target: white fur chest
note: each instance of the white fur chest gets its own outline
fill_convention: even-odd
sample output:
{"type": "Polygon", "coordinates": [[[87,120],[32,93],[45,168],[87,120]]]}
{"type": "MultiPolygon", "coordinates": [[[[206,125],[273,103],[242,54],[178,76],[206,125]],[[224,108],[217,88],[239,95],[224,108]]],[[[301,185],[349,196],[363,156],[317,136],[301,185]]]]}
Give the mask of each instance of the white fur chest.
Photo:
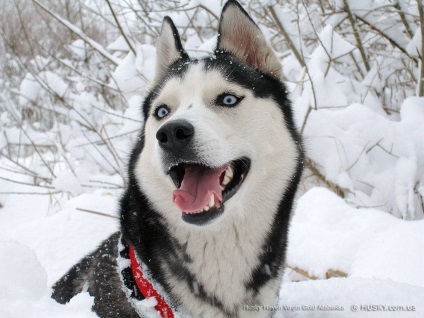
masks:
{"type": "MultiPolygon", "coordinates": [[[[254,296],[252,290],[246,288],[254,269],[258,266],[260,261],[259,257],[263,251],[265,238],[274,214],[252,216],[252,213],[247,213],[239,206],[237,211],[232,211],[231,207],[227,207],[225,213],[229,213],[232,217],[226,220],[216,227],[216,231],[182,231],[179,227],[176,236],[182,246],[185,246],[185,251],[192,261],[185,264],[196,280],[184,282],[171,274],[167,277],[173,292],[192,313],[199,317],[227,317],[221,309],[225,309],[233,317],[267,317],[270,312],[251,312],[242,309],[247,305],[273,305],[277,295],[279,284],[279,279],[274,279],[260,289],[258,294],[254,296]],[[251,217],[239,217],[242,215],[251,217]]],[[[265,263],[262,268],[265,272],[270,269],[265,263]]]]}

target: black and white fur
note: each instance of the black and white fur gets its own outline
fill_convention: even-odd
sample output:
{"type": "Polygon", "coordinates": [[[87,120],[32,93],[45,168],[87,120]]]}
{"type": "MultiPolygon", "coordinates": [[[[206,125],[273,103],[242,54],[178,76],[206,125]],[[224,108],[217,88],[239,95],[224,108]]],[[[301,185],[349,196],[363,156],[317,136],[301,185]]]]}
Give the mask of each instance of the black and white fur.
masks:
{"type": "MultiPolygon", "coordinates": [[[[291,107],[286,88],[281,81],[281,64],[260,30],[237,2],[230,0],[225,4],[220,21],[217,48],[213,56],[200,59],[191,59],[183,49],[177,30],[170,18],[165,18],[157,47],[157,60],[156,75],[143,106],[145,124],[129,162],[129,184],[121,201],[121,224],[122,240],[134,247],[138,258],[148,270],[156,285],[166,291],[166,297],[182,312],[194,317],[267,317],[270,311],[249,312],[243,309],[245,305],[275,305],[282,277],[290,215],[296,190],[301,174],[303,156],[300,137],[294,125],[291,107]],[[201,224],[189,224],[182,219],[182,213],[172,201],[172,193],[176,187],[167,172],[173,164],[192,161],[210,167],[218,167],[242,157],[250,159],[250,169],[238,191],[224,203],[224,212],[212,220],[201,224]],[[194,126],[194,138],[180,156],[170,155],[161,146],[155,134],[167,123],[184,120],[194,126]],[[217,96],[227,92],[243,98],[234,108],[216,104],[217,96]],[[164,104],[170,112],[162,119],[155,117],[155,111],[164,104]]],[[[54,287],[53,298],[64,304],[85,287],[95,298],[94,310],[102,317],[139,317],[123,289],[116,262],[120,233],[116,233],[97,250],[73,267],[54,287]]]]}

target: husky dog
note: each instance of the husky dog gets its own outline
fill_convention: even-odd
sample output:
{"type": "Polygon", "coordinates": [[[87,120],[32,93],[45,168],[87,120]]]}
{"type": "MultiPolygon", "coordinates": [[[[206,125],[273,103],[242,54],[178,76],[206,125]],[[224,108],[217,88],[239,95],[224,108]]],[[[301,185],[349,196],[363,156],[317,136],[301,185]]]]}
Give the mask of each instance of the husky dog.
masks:
{"type": "Polygon", "coordinates": [[[64,304],[84,289],[94,296],[94,311],[101,317],[266,317],[271,314],[268,310],[248,311],[256,306],[272,306],[276,304],[282,278],[290,214],[301,174],[303,156],[300,137],[295,127],[287,90],[282,81],[281,64],[258,27],[236,1],[230,0],[224,6],[220,20],[217,46],[214,55],[201,59],[193,59],[184,51],[176,28],[169,16],[165,18],[157,46],[156,74],[143,106],[144,126],[130,159],[128,186],[121,200],[121,231],[111,236],[99,248],[76,265],[53,287],[53,298],[64,304]],[[128,269],[128,249],[133,249],[137,259],[135,263],[172,312],[149,311],[139,286],[134,282],[141,276],[128,269]]]}

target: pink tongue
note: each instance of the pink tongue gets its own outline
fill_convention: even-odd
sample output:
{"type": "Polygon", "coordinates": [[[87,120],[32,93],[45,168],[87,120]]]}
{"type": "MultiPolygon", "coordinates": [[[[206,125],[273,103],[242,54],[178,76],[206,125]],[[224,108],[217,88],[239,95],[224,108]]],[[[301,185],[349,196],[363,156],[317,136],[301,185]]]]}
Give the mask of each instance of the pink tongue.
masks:
{"type": "Polygon", "coordinates": [[[227,165],[221,168],[213,169],[198,166],[190,165],[185,168],[185,174],[180,189],[174,190],[173,193],[173,201],[178,207],[182,211],[186,213],[194,213],[202,210],[209,204],[211,196],[213,195],[215,204],[214,206],[218,207],[222,199],[222,192],[223,188],[220,184],[220,175],[227,169],[227,165]]]}

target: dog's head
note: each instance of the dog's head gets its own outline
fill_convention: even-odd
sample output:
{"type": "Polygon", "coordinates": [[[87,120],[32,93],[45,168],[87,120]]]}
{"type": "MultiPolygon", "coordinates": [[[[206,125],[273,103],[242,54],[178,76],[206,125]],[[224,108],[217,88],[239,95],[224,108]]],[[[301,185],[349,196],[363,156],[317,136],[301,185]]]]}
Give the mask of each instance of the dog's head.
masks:
{"type": "Polygon", "coordinates": [[[220,21],[217,47],[214,55],[201,59],[191,59],[182,47],[177,29],[170,18],[165,18],[157,47],[156,75],[150,92],[144,104],[145,125],[144,130],[144,146],[136,162],[135,172],[139,185],[154,208],[172,223],[203,225],[217,223],[212,221],[226,218],[249,217],[248,213],[260,213],[260,207],[269,204],[277,205],[296,168],[301,153],[295,142],[299,139],[294,127],[286,89],[280,80],[282,75],[280,62],[258,27],[236,1],[229,0],[224,7],[220,21]]]}

